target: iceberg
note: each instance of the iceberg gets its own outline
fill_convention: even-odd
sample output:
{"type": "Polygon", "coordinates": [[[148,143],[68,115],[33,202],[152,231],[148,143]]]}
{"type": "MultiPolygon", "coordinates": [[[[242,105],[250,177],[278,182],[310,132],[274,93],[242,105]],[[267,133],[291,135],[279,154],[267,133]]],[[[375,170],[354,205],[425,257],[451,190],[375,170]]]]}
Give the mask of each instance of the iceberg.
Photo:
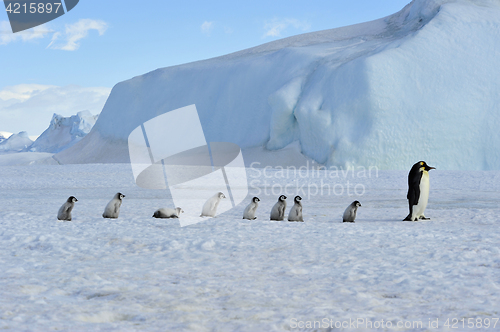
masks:
{"type": "MultiPolygon", "coordinates": [[[[195,103],[208,142],[233,142],[245,150],[261,147],[268,151],[277,151],[292,144],[298,144],[302,155],[320,164],[339,167],[376,166],[381,169],[408,169],[415,161],[425,160],[440,169],[485,170],[500,169],[500,32],[500,3],[496,0],[414,0],[398,13],[378,20],[346,27],[298,35],[216,58],[156,70],[117,84],[113,89],[94,128],[79,143],[53,156],[61,163],[88,163],[129,162],[127,138],[134,128],[159,115],[195,103]]],[[[259,161],[259,154],[253,153],[247,162],[259,161]]]]}

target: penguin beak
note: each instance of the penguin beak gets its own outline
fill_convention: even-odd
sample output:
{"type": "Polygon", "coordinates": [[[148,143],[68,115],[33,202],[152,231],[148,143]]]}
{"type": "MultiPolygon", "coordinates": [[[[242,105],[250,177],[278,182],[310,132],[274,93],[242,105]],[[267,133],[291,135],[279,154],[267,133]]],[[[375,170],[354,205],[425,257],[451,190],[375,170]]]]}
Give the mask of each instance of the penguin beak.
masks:
{"type": "Polygon", "coordinates": [[[435,167],[428,166],[428,168],[429,170],[436,169],[435,167]]]}

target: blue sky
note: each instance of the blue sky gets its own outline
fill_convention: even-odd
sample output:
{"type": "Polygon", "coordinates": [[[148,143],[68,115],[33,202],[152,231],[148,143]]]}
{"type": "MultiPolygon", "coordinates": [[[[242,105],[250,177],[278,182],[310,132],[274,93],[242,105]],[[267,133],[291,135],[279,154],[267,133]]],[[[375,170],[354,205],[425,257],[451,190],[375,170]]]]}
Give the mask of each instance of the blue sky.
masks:
{"type": "Polygon", "coordinates": [[[334,28],[372,20],[392,14],[403,8],[410,0],[388,0],[379,2],[370,0],[330,1],[317,0],[305,1],[285,0],[221,1],[170,1],[160,0],[138,1],[80,0],[79,4],[71,11],[55,20],[22,33],[12,34],[6,12],[0,7],[0,52],[2,61],[0,73],[0,131],[18,132],[26,129],[30,135],[38,135],[47,127],[53,112],[68,116],[85,109],[99,113],[111,88],[118,82],[164,67],[205,59],[237,51],[282,38],[303,33],[334,28]]]}

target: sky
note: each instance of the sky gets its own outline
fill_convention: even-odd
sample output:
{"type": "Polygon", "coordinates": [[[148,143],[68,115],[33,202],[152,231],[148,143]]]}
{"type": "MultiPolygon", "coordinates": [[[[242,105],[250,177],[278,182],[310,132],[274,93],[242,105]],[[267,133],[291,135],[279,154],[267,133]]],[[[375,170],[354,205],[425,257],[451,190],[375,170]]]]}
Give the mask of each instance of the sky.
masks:
{"type": "Polygon", "coordinates": [[[47,128],[54,112],[67,117],[85,109],[95,114],[100,113],[113,86],[120,82],[156,69],[210,58],[234,52],[293,35],[351,25],[381,18],[401,10],[411,0],[386,0],[382,1],[364,0],[313,0],[307,1],[285,0],[221,1],[170,1],[160,0],[138,1],[81,0],[74,9],[62,16],[41,26],[13,34],[3,4],[0,11],[0,131],[13,132],[28,131],[28,135],[39,135],[47,128]]]}

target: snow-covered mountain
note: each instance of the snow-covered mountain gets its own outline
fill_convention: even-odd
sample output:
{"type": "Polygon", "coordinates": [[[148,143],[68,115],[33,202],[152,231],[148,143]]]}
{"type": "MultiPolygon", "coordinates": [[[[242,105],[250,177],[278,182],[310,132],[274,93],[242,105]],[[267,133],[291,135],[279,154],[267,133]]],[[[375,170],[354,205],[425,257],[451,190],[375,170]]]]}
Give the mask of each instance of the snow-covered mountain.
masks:
{"type": "Polygon", "coordinates": [[[96,124],[90,133],[76,145],[54,156],[60,163],[115,162],[128,162],[127,138],[131,131],[146,121],[166,112],[192,104],[196,104],[207,140],[233,142],[244,148],[264,146],[271,151],[279,149],[299,140],[302,154],[320,163],[339,166],[377,166],[383,169],[408,169],[415,161],[424,160],[441,169],[500,169],[500,2],[496,0],[414,0],[398,13],[379,20],[342,28],[322,31],[295,36],[217,58],[157,70],[117,84],[113,89],[96,124]]]}
{"type": "Polygon", "coordinates": [[[0,143],[4,141],[9,138],[12,134],[13,133],[8,132],[0,131],[0,143]]]}
{"type": "Polygon", "coordinates": [[[96,121],[98,115],[93,115],[88,111],[81,111],[75,115],[68,117],[64,117],[58,114],[54,114],[52,118],[49,126],[37,139],[29,148],[30,151],[35,152],[45,152],[56,153],[68,148],[79,141],[90,132],[96,121]]]}
{"type": "Polygon", "coordinates": [[[0,142],[0,152],[19,152],[27,149],[33,142],[29,137],[27,131],[22,131],[21,133],[8,135],[11,133],[6,133],[8,137],[9,138],[5,138],[5,136],[1,135],[0,142]]]}
{"type": "Polygon", "coordinates": [[[56,153],[64,150],[72,146],[79,141],[90,132],[99,115],[93,115],[88,111],[81,111],[75,115],[68,117],[64,117],[58,114],[53,114],[49,127],[39,136],[35,138],[28,136],[28,133],[24,131],[17,134],[13,134],[6,132],[0,132],[0,152],[6,153],[25,152],[37,152],[56,153]]]}

